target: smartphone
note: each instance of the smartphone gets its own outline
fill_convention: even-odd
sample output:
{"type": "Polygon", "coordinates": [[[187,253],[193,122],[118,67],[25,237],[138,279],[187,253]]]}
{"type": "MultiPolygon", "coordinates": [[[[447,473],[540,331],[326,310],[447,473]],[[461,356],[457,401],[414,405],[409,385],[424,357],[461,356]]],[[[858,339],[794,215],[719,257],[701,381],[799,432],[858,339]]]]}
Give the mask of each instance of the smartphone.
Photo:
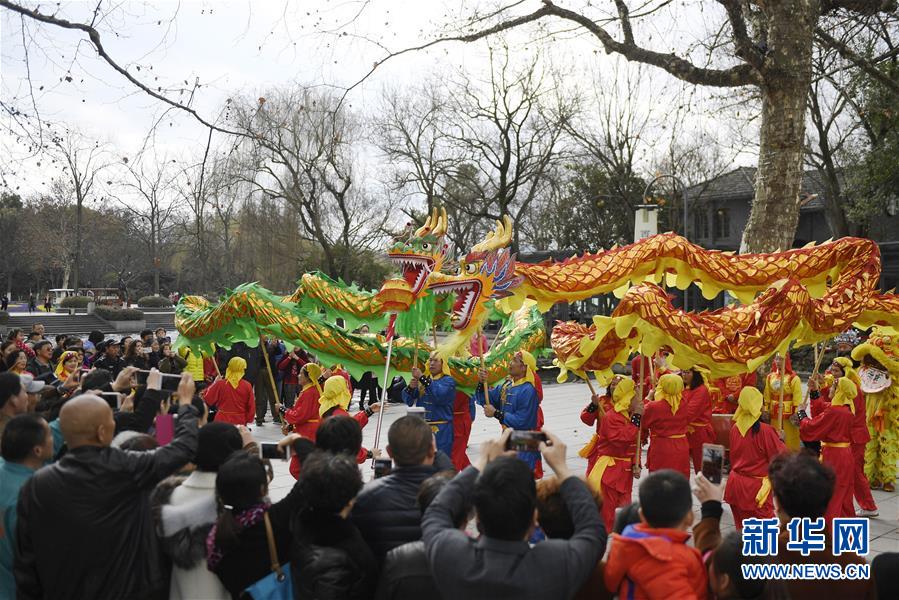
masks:
{"type": "Polygon", "coordinates": [[[174,417],[172,414],[158,415],[155,421],[155,436],[161,447],[171,442],[174,438],[174,417]]]}
{"type": "Polygon", "coordinates": [[[260,443],[259,445],[260,457],[264,459],[272,459],[289,460],[291,455],[291,448],[288,444],[282,452],[277,443],[260,443]]]}
{"type": "MultiPolygon", "coordinates": [[[[179,383],[180,383],[181,375],[165,373],[161,373],[162,377],[161,388],[163,390],[172,392],[177,391],[179,383]]],[[[149,374],[149,370],[138,370],[135,374],[136,380],[138,385],[146,385],[147,379],[149,374]]]]}
{"type": "Polygon", "coordinates": [[[722,480],[725,450],[722,445],[705,443],[702,447],[702,464],[701,471],[704,477],[714,484],[720,484],[722,480]]]}
{"type": "Polygon", "coordinates": [[[374,476],[375,479],[388,475],[392,472],[392,460],[389,458],[377,458],[373,460],[374,476]]]}
{"type": "Polygon", "coordinates": [[[521,452],[539,452],[539,446],[540,442],[546,442],[548,438],[545,433],[538,431],[513,431],[506,444],[506,449],[521,452]]]}
{"type": "Polygon", "coordinates": [[[120,393],[114,392],[91,392],[102,397],[109,404],[110,408],[117,410],[121,409],[121,405],[126,395],[120,393]]]}

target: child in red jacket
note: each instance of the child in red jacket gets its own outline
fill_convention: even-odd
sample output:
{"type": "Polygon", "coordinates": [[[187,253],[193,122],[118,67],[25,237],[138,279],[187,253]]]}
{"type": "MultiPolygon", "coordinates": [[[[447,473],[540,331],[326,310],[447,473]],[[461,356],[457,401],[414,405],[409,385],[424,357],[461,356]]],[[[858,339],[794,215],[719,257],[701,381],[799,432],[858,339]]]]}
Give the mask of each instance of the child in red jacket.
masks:
{"type": "Polygon", "coordinates": [[[609,591],[617,592],[620,598],[645,599],[668,598],[706,600],[708,585],[707,572],[698,550],[685,544],[690,536],[689,529],[693,522],[692,499],[689,480],[680,473],[669,469],[663,469],[649,475],[639,488],[639,496],[641,523],[626,527],[622,533],[613,535],[604,575],[605,584],[609,591]]]}

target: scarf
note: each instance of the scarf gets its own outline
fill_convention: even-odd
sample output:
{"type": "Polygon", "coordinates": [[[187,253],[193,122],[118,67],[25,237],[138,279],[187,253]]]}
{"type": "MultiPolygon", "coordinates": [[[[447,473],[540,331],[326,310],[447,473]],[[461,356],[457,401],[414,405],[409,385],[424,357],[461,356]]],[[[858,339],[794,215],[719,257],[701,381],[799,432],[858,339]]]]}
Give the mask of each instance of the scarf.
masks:
{"type": "Polygon", "coordinates": [[[65,381],[70,376],[72,372],[65,369],[65,363],[73,357],[77,359],[78,354],[74,351],[65,351],[61,355],[54,372],[55,377],[61,381],[65,381]]]}
{"type": "Polygon", "coordinates": [[[659,379],[658,386],[655,391],[654,396],[655,400],[663,400],[667,402],[671,408],[672,414],[676,414],[679,408],[682,398],[682,394],[684,387],[683,381],[680,375],[670,373],[664,375],[659,379]]]}
{"type": "Polygon", "coordinates": [[[441,358],[441,371],[438,373],[434,373],[430,372],[430,365],[427,370],[429,375],[433,380],[437,380],[445,376],[450,376],[450,372],[447,360],[441,356],[435,351],[430,354],[429,359],[437,358],[441,358]]]}
{"type": "Polygon", "coordinates": [[[537,363],[535,358],[529,351],[522,350],[515,354],[524,363],[527,368],[526,373],[522,378],[515,381],[512,386],[513,387],[526,383],[529,383],[536,388],[535,377],[537,363]]]}
{"type": "Polygon", "coordinates": [[[755,388],[747,386],[742,389],[738,398],[738,407],[734,414],[733,421],[740,432],[741,436],[745,436],[749,429],[757,422],[761,415],[762,410],[763,398],[762,393],[755,388]]]}
{"type": "Polygon", "coordinates": [[[319,401],[319,415],[323,417],[329,410],[339,406],[344,410],[348,409],[351,398],[345,379],[339,375],[333,375],[326,380],[319,401]]]}
{"type": "Polygon", "coordinates": [[[314,386],[321,395],[322,389],[319,381],[322,371],[321,366],[315,363],[306,363],[301,369],[305,377],[312,382],[303,387],[304,390],[314,386]]]}
{"type": "Polygon", "coordinates": [[[839,406],[844,405],[849,407],[850,411],[854,414],[855,410],[854,400],[858,392],[856,384],[850,380],[848,376],[842,377],[836,382],[836,391],[830,403],[834,406],[839,406]]]}
{"type": "Polygon", "coordinates": [[[635,384],[632,378],[627,377],[620,380],[616,385],[612,394],[613,410],[628,419],[630,404],[635,395],[635,384]]]}
{"type": "Polygon", "coordinates": [[[237,388],[247,368],[247,363],[242,357],[232,357],[229,361],[226,369],[225,378],[231,386],[235,389],[237,388]]]}
{"type": "MultiPolygon", "coordinates": [[[[252,506],[233,515],[234,519],[240,524],[243,529],[250,527],[262,521],[265,513],[270,508],[270,504],[266,503],[261,503],[252,506]]],[[[207,563],[209,571],[214,570],[224,556],[224,552],[215,543],[218,522],[215,522],[206,537],[207,563]]]]}
{"type": "Polygon", "coordinates": [[[844,357],[836,357],[833,362],[839,365],[847,378],[859,387],[860,384],[860,380],[858,375],[854,368],[851,359],[844,357]]]}

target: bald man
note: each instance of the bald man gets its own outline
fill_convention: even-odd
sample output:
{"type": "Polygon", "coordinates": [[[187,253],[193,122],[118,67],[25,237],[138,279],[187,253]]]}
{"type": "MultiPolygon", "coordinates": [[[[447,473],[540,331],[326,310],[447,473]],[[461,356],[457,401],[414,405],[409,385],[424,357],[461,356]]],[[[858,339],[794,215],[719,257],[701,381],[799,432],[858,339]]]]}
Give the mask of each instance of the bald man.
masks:
{"type": "MultiPolygon", "coordinates": [[[[197,446],[197,411],[190,403],[194,393],[194,384],[190,374],[184,373],[178,389],[178,414],[174,440],[169,444],[149,452],[129,452],[109,447],[116,430],[113,413],[106,401],[97,396],[84,394],[66,402],[60,413],[60,426],[69,451],[56,463],[40,470],[23,486],[18,505],[17,547],[14,569],[19,599],[44,598],[73,599],[165,598],[168,590],[167,575],[163,566],[150,508],[150,494],[157,483],[193,459],[197,446]]],[[[159,392],[161,381],[159,372],[152,369],[147,380],[148,393],[159,392]]]]}

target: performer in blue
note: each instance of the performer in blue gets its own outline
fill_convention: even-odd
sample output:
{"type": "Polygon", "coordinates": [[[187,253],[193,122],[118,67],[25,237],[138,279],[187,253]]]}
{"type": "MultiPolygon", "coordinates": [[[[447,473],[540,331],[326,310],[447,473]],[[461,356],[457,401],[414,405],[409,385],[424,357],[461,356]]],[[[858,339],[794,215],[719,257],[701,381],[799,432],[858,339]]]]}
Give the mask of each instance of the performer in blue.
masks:
{"type": "MultiPolygon", "coordinates": [[[[509,379],[489,390],[489,403],[485,404],[484,388],[488,373],[482,369],[479,374],[480,382],[474,395],[475,402],[483,407],[485,416],[497,419],[504,429],[508,427],[517,430],[536,430],[539,402],[537,390],[535,386],[535,373],[536,361],[532,355],[526,351],[517,352],[509,365],[509,379]]],[[[534,469],[540,457],[539,452],[519,452],[518,456],[534,469]]]]}
{"type": "Polygon", "coordinates": [[[409,406],[417,405],[425,408],[425,419],[431,426],[435,434],[437,449],[451,456],[453,444],[453,412],[455,399],[456,381],[450,376],[448,367],[442,358],[434,351],[430,357],[428,367],[429,376],[423,375],[421,369],[415,368],[411,371],[412,378],[409,384],[402,393],[404,402],[409,406]]]}

